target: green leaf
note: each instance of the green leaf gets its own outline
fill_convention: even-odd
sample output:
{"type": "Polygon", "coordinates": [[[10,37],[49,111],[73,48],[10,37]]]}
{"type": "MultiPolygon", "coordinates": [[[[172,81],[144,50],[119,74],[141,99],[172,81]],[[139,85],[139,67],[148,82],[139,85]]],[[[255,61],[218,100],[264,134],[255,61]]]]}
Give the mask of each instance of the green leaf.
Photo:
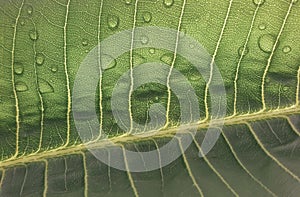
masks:
{"type": "MultiPolygon", "coordinates": [[[[90,0],[17,0],[1,0],[0,5],[0,124],[0,196],[235,196],[297,196],[300,192],[300,134],[299,97],[300,75],[299,61],[300,55],[300,18],[300,3],[296,0],[228,0],[224,1],[210,0],[90,0]],[[182,131],[181,138],[176,137],[178,150],[182,152],[181,156],[173,162],[156,170],[145,172],[132,172],[115,169],[95,158],[87,148],[78,134],[72,114],[72,92],[77,71],[89,52],[105,39],[119,32],[145,26],[163,27],[181,31],[180,37],[191,36],[206,49],[222,76],[226,91],[227,109],[224,125],[221,129],[216,124],[214,130],[221,130],[221,135],[212,150],[205,156],[199,157],[203,151],[201,145],[210,123],[211,111],[207,89],[209,85],[187,59],[164,49],[142,48],[129,51],[114,60],[108,53],[106,58],[111,60],[111,64],[107,66],[97,89],[96,100],[97,115],[100,121],[99,131],[93,134],[90,143],[93,149],[106,151],[109,159],[109,145],[103,140],[95,141],[104,134],[119,147],[141,153],[157,149],[171,140],[179,127],[180,107],[175,95],[169,91],[167,87],[154,83],[143,85],[133,92],[131,99],[132,120],[140,124],[149,123],[149,105],[160,103],[170,110],[167,116],[168,125],[151,136],[142,138],[127,133],[120,128],[113,116],[110,103],[114,87],[120,77],[132,67],[148,62],[159,62],[167,64],[179,71],[189,80],[198,97],[201,120],[182,131]],[[184,152],[181,139],[192,134],[188,131],[196,125],[197,133],[193,138],[193,143],[184,152]]],[[[121,163],[129,169],[132,162],[123,154],[121,163]]],[[[147,43],[147,37],[137,38],[132,39],[147,43]]],[[[157,162],[161,162],[164,158],[157,157],[157,162]]],[[[174,48],[178,47],[178,42],[173,42],[174,48]]]]}

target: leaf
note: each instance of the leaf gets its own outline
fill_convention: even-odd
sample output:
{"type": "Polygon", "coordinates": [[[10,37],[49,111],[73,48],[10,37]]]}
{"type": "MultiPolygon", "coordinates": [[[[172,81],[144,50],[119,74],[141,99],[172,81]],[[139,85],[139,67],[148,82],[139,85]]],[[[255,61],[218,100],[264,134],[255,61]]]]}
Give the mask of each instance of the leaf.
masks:
{"type": "MultiPolygon", "coordinates": [[[[299,81],[300,77],[299,58],[300,44],[299,23],[300,3],[296,0],[253,0],[242,1],[232,0],[220,1],[164,0],[144,1],[140,0],[110,1],[49,0],[37,1],[30,0],[8,1],[2,0],[0,8],[0,70],[0,144],[2,155],[0,159],[0,196],[185,196],[256,196],[297,196],[300,191],[300,152],[299,81]],[[119,32],[147,26],[164,27],[181,31],[180,37],[192,37],[207,50],[216,66],[222,76],[226,90],[227,110],[223,128],[214,127],[215,131],[221,130],[221,136],[208,154],[200,158],[202,152],[201,145],[209,126],[211,111],[207,89],[209,85],[188,60],[167,50],[162,49],[144,48],[132,50],[115,59],[106,54],[105,58],[112,63],[106,67],[96,94],[97,114],[100,121],[99,131],[91,133],[90,142],[95,150],[102,150],[111,160],[109,148],[105,141],[94,141],[105,134],[119,147],[141,153],[141,159],[144,159],[142,153],[161,147],[172,139],[179,124],[180,107],[175,95],[169,92],[167,87],[153,83],[143,85],[133,92],[131,99],[132,119],[141,125],[149,122],[149,106],[160,102],[169,110],[167,127],[146,138],[141,138],[128,134],[119,127],[113,116],[110,102],[114,86],[123,73],[140,64],[148,62],[161,62],[175,68],[189,80],[198,97],[201,119],[196,123],[185,129],[177,139],[177,149],[183,154],[173,162],[156,170],[145,172],[132,172],[115,169],[97,159],[86,148],[76,129],[72,113],[72,92],[76,75],[82,62],[90,51],[102,41],[119,32]],[[183,151],[183,139],[193,136],[189,131],[192,126],[197,126],[197,133],[187,150],[183,151]]],[[[133,161],[128,160],[125,154],[120,153],[121,164],[129,169],[133,161]]],[[[148,42],[146,34],[143,38],[132,37],[134,41],[148,42]]],[[[163,161],[158,150],[157,163],[163,161]]],[[[173,42],[175,48],[179,42],[173,42]]],[[[91,115],[83,113],[84,117],[91,115]]]]}

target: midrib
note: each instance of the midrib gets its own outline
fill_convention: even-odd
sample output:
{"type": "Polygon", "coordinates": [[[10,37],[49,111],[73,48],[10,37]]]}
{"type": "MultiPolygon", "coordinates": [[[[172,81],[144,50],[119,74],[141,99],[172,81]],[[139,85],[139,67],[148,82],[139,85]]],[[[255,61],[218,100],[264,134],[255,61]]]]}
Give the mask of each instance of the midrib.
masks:
{"type": "MultiPolygon", "coordinates": [[[[2,169],[33,162],[42,162],[46,159],[75,154],[80,154],[86,150],[86,145],[82,144],[77,144],[79,145],[67,146],[68,147],[63,146],[58,148],[47,151],[26,155],[19,157],[15,158],[13,157],[0,162],[0,167],[2,169]]],[[[224,125],[234,125],[241,124],[247,122],[251,122],[259,120],[264,120],[274,118],[283,118],[289,115],[300,113],[300,106],[294,104],[293,106],[286,108],[279,109],[267,111],[261,111],[254,113],[235,116],[229,116],[224,119],[224,125]]],[[[125,134],[123,135],[110,138],[110,142],[105,141],[95,142],[88,143],[89,149],[98,148],[102,148],[106,146],[112,144],[109,142],[117,143],[132,142],[136,142],[143,141],[155,138],[169,137],[176,133],[179,127],[173,127],[162,130],[159,133],[153,132],[155,134],[149,137],[142,138],[138,136],[129,135],[125,134]]],[[[186,130],[192,128],[203,129],[209,127],[211,121],[205,121],[207,122],[202,122],[185,125],[186,130]]],[[[223,120],[217,119],[213,120],[216,125],[223,120]]],[[[181,131],[181,133],[185,133],[185,131],[181,131]]]]}

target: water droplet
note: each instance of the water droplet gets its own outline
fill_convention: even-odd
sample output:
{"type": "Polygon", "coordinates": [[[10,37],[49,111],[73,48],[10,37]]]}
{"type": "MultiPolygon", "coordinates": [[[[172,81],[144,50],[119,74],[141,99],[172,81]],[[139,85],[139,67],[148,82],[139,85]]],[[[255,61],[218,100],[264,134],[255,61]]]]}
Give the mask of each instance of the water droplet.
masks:
{"type": "Polygon", "coordinates": [[[101,57],[101,62],[106,62],[104,63],[110,62],[110,64],[108,65],[102,65],[103,70],[107,70],[113,68],[117,65],[117,63],[116,58],[115,60],[112,56],[105,54],[104,53],[101,57]]]}
{"type": "Polygon", "coordinates": [[[119,24],[119,17],[118,17],[114,15],[109,15],[107,19],[108,27],[113,30],[117,28],[119,24]]]}
{"type": "Polygon", "coordinates": [[[247,46],[245,49],[244,51],[244,48],[244,46],[241,46],[238,50],[238,54],[241,56],[243,52],[243,50],[244,52],[243,56],[244,55],[248,54],[249,50],[247,46]]]}
{"type": "Polygon", "coordinates": [[[165,7],[169,8],[170,7],[174,4],[174,0],[164,0],[163,2],[165,7]]]}
{"type": "Polygon", "coordinates": [[[154,54],[155,53],[155,49],[154,48],[150,48],[149,51],[150,54],[154,54]]]}
{"type": "Polygon", "coordinates": [[[143,14],[143,18],[144,22],[149,23],[152,19],[152,14],[150,12],[146,12],[143,14]]]}
{"type": "Polygon", "coordinates": [[[266,83],[270,83],[270,78],[268,78],[270,77],[266,78],[266,83]]]}
{"type": "Polygon", "coordinates": [[[191,49],[195,48],[195,45],[194,44],[190,44],[189,46],[191,49]]]}
{"type": "Polygon", "coordinates": [[[14,65],[14,72],[19,75],[23,73],[24,69],[24,68],[23,64],[19,62],[15,62],[14,65]]]}
{"type": "Polygon", "coordinates": [[[15,87],[16,87],[16,91],[21,92],[27,91],[28,89],[27,85],[23,82],[16,82],[15,87]]]}
{"type": "Polygon", "coordinates": [[[20,23],[23,27],[25,25],[25,21],[22,20],[20,23]]]}
{"type": "Polygon", "coordinates": [[[285,53],[289,53],[291,51],[291,47],[290,46],[286,46],[281,50],[285,53]]]}
{"type": "Polygon", "coordinates": [[[51,71],[55,73],[56,71],[57,73],[58,67],[57,65],[56,65],[52,65],[51,67],[51,71]]]}
{"type": "Polygon", "coordinates": [[[182,28],[180,32],[180,35],[178,35],[182,38],[185,37],[186,33],[186,29],[184,28],[182,28]]]}
{"type": "Polygon", "coordinates": [[[256,5],[261,5],[266,1],[264,0],[253,0],[253,3],[256,5]]]}
{"type": "Polygon", "coordinates": [[[258,44],[261,50],[267,53],[268,53],[272,52],[275,42],[275,37],[273,35],[269,34],[264,34],[266,35],[262,35],[259,39],[259,40],[258,44]]]}
{"type": "Polygon", "coordinates": [[[34,41],[38,39],[38,34],[36,30],[31,30],[30,29],[29,34],[30,39],[34,41]]]}
{"type": "Polygon", "coordinates": [[[160,59],[161,61],[169,65],[171,65],[173,60],[173,54],[167,53],[163,55],[162,55],[160,59]]]}
{"type": "Polygon", "coordinates": [[[29,5],[27,5],[27,13],[28,15],[32,15],[33,11],[33,7],[29,5]]]}
{"type": "Polygon", "coordinates": [[[83,46],[87,46],[88,44],[88,42],[85,38],[83,41],[82,39],[82,44],[83,46]]]}
{"type": "Polygon", "coordinates": [[[125,0],[125,3],[126,5],[130,5],[132,2],[132,0],[125,0]]]}
{"type": "Polygon", "coordinates": [[[38,65],[42,65],[44,63],[45,57],[42,53],[38,53],[37,55],[36,53],[36,59],[35,57],[36,61],[36,62],[38,65]]]}
{"type": "Polygon", "coordinates": [[[143,44],[147,44],[149,40],[147,36],[143,35],[144,36],[141,36],[140,40],[141,38],[141,43],[143,44]]]}
{"type": "Polygon", "coordinates": [[[146,62],[146,58],[140,54],[135,52],[133,55],[134,59],[133,57],[133,66],[141,65],[142,64],[146,62]]]}
{"type": "Polygon", "coordinates": [[[54,92],[54,88],[50,85],[50,83],[45,80],[41,78],[38,79],[39,91],[44,94],[45,93],[50,93],[54,92]]]}
{"type": "Polygon", "coordinates": [[[266,25],[263,23],[259,25],[259,29],[261,30],[265,30],[266,29],[266,25]]]}

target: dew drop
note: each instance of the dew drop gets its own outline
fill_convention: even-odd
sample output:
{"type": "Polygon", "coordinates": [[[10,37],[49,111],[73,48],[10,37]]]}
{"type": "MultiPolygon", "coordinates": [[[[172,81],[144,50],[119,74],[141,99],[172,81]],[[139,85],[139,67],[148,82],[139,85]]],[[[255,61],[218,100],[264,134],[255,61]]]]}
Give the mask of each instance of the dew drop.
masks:
{"type": "Polygon", "coordinates": [[[266,29],[266,25],[263,23],[259,25],[259,29],[261,30],[265,30],[266,29]]]}
{"type": "Polygon", "coordinates": [[[119,22],[119,17],[118,17],[114,15],[109,15],[107,19],[108,27],[113,30],[117,28],[118,28],[119,22]]]}
{"type": "Polygon", "coordinates": [[[56,71],[57,73],[58,67],[57,65],[56,65],[52,65],[51,67],[51,71],[55,73],[56,71]]]}
{"type": "Polygon", "coordinates": [[[38,65],[42,65],[44,63],[45,57],[42,53],[38,53],[36,56],[35,61],[36,59],[36,62],[38,65]]]}
{"type": "Polygon", "coordinates": [[[26,24],[24,23],[26,22],[22,21],[19,23],[23,26],[26,24]]]}
{"type": "Polygon", "coordinates": [[[31,30],[30,29],[29,34],[30,39],[34,41],[38,39],[38,34],[36,30],[31,30]]]}
{"type": "Polygon", "coordinates": [[[143,14],[143,18],[144,22],[149,23],[152,19],[152,14],[150,12],[146,12],[143,14]]]}
{"type": "Polygon", "coordinates": [[[28,15],[32,15],[33,11],[33,7],[29,5],[27,7],[27,13],[28,15]]]}
{"type": "Polygon", "coordinates": [[[14,72],[19,75],[21,75],[23,73],[24,69],[24,68],[23,64],[19,62],[15,62],[14,65],[14,72]]]}
{"type": "Polygon", "coordinates": [[[155,49],[154,48],[150,48],[149,51],[150,54],[154,54],[155,53],[155,49]]]}
{"type": "Polygon", "coordinates": [[[272,52],[275,42],[275,37],[273,35],[269,34],[264,34],[266,35],[262,35],[259,39],[258,44],[260,49],[265,52],[268,53],[272,52]]]}
{"type": "Polygon", "coordinates": [[[144,36],[141,36],[140,40],[141,38],[141,43],[143,44],[147,44],[149,40],[147,36],[143,35],[144,36]]]}
{"type": "Polygon", "coordinates": [[[289,53],[291,51],[291,47],[290,46],[286,46],[282,49],[283,53],[289,53]]]}
{"type": "Polygon", "coordinates": [[[16,87],[16,91],[21,92],[27,91],[28,89],[27,85],[23,82],[16,82],[15,87],[16,87]]]}
{"type": "Polygon", "coordinates": [[[106,70],[114,68],[117,64],[116,58],[115,60],[112,56],[105,54],[104,53],[101,57],[101,62],[106,62],[104,63],[110,62],[110,64],[106,65],[102,65],[103,70],[106,70]]]}
{"type": "Polygon", "coordinates": [[[161,61],[169,65],[171,65],[173,60],[173,55],[169,53],[165,53],[167,54],[162,55],[160,59],[161,61]]]}
{"type": "Polygon", "coordinates": [[[186,33],[186,29],[184,28],[182,28],[180,32],[180,35],[178,35],[182,38],[185,37],[186,33]]]}
{"type": "Polygon", "coordinates": [[[54,88],[50,85],[50,83],[45,80],[41,78],[38,79],[39,91],[44,94],[45,93],[50,93],[54,92],[54,88]]]}
{"type": "Polygon", "coordinates": [[[82,39],[82,44],[83,46],[87,46],[88,44],[88,42],[85,38],[83,41],[82,39]]]}
{"type": "Polygon", "coordinates": [[[125,0],[125,3],[126,5],[130,5],[132,2],[132,0],[125,0]]]}
{"type": "Polygon", "coordinates": [[[169,8],[170,7],[174,4],[174,0],[164,0],[163,2],[165,7],[169,8]]]}
{"type": "Polygon", "coordinates": [[[243,55],[241,54],[245,55],[248,54],[249,50],[247,46],[245,49],[246,50],[244,50],[244,46],[242,46],[238,49],[238,53],[241,57],[243,55]],[[243,50],[244,52],[244,54],[243,54],[243,50]]]}
{"type": "Polygon", "coordinates": [[[253,0],[253,3],[256,5],[261,5],[266,1],[264,0],[253,0]]]}

